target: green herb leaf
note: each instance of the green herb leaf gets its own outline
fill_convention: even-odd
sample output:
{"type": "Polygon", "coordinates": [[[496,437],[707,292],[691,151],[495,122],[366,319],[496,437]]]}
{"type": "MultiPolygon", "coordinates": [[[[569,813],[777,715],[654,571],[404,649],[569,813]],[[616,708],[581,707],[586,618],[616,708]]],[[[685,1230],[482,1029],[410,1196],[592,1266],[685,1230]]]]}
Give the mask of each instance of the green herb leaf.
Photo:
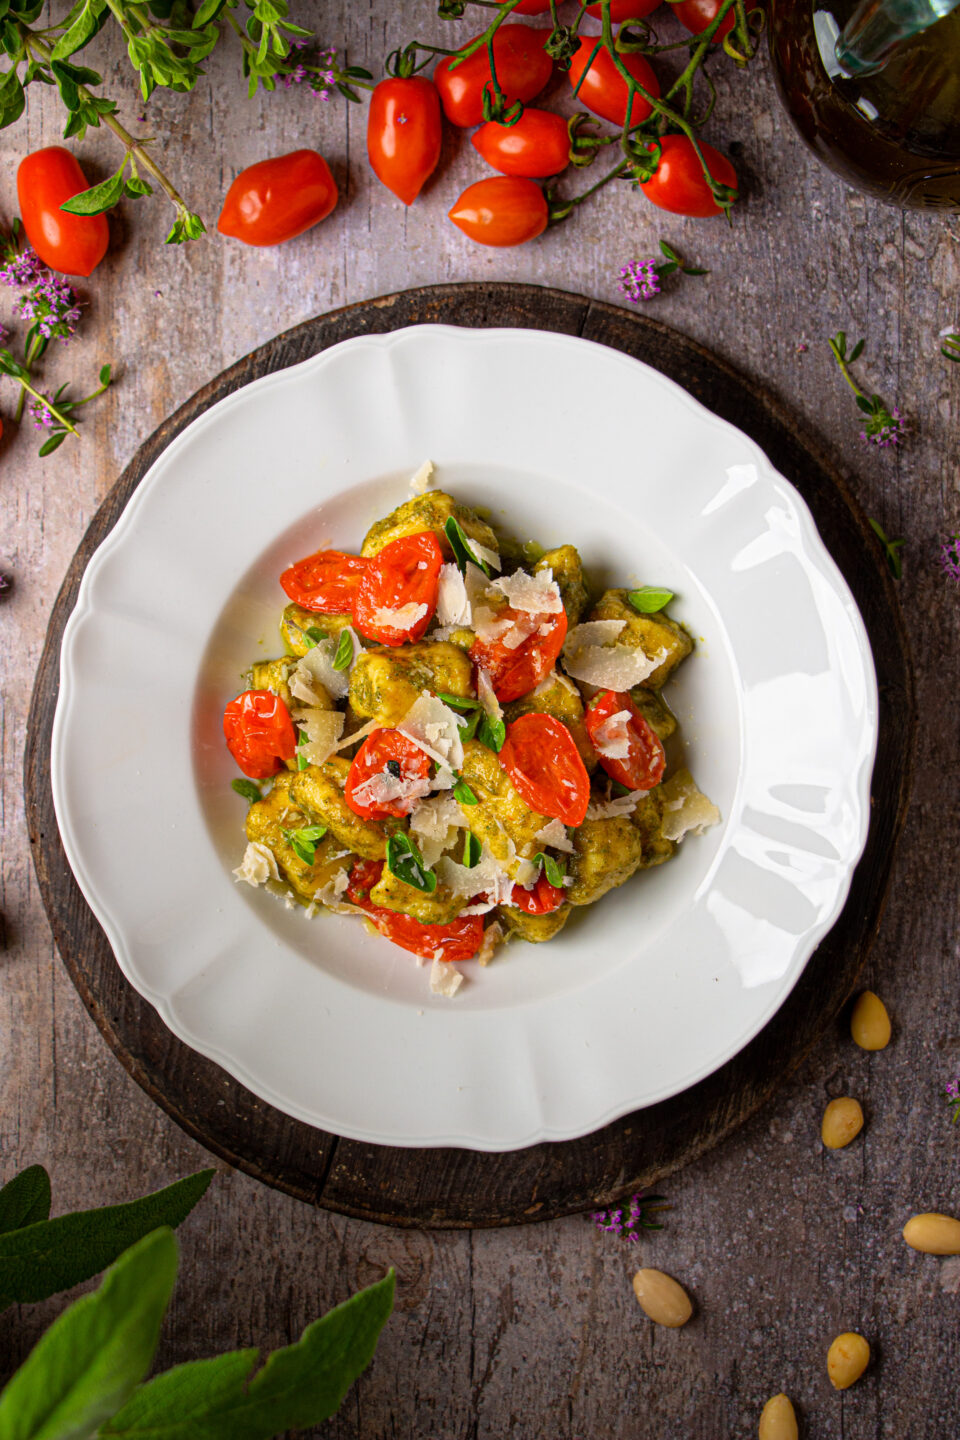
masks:
{"type": "Polygon", "coordinates": [[[868,517],[868,522],[881,543],[888,566],[894,579],[898,580],[902,579],[902,558],[899,553],[900,549],[906,544],[904,539],[889,539],[879,524],[875,519],[868,517]]]}
{"type": "Polygon", "coordinates": [[[324,825],[306,826],[296,830],[282,829],[281,832],[284,838],[301,860],[310,866],[314,863],[316,847],[319,842],[327,832],[328,827],[324,825]]]}
{"type": "Polygon", "coordinates": [[[558,888],[562,887],[565,871],[557,860],[541,851],[534,856],[534,861],[541,864],[548,881],[552,885],[558,888]]]}
{"type": "Polygon", "coordinates": [[[102,386],[108,386],[111,381],[111,377],[112,373],[110,364],[106,364],[101,369],[99,373],[99,381],[102,386]]]}
{"type": "Polygon", "coordinates": [[[160,1326],[175,1282],[177,1267],[177,1243],[170,1228],[155,1229],[120,1257],[106,1275],[99,1289],[72,1304],[45,1333],[0,1396],[0,1433],[4,1440],[86,1440],[121,1409],[149,1370],[159,1337],[160,1326]]]}
{"type": "Polygon", "coordinates": [[[478,700],[453,694],[448,692],[437,692],[437,698],[454,710],[467,712],[483,708],[478,700]]]}
{"type": "Polygon", "coordinates": [[[475,806],[478,802],[477,796],[466,781],[460,776],[457,780],[453,790],[453,794],[458,803],[462,805],[475,806]]]}
{"type": "Polygon", "coordinates": [[[115,206],[123,196],[125,183],[124,179],[125,159],[119,170],[107,180],[84,191],[63,202],[59,209],[76,215],[87,216],[101,214],[115,206]]]}
{"type": "Polygon", "coordinates": [[[465,836],[462,863],[467,868],[474,868],[479,862],[482,852],[482,843],[471,831],[467,831],[465,836]]]}
{"type": "Polygon", "coordinates": [[[847,358],[849,363],[855,362],[864,351],[865,341],[862,337],[855,345],[847,358]]]}
{"type": "Polygon", "coordinates": [[[502,749],[506,736],[506,727],[503,719],[492,719],[485,712],[480,718],[475,737],[488,748],[497,753],[502,749]]]}
{"type": "Polygon", "coordinates": [[[69,432],[65,430],[61,430],[52,434],[41,446],[37,454],[42,458],[54,452],[66,439],[69,432]]]}
{"type": "MultiPolygon", "coordinates": [[[[209,1186],[214,1170],[207,1169],[133,1202],[74,1213],[38,1222],[0,1237],[0,1310],[13,1302],[30,1303],[43,1300],[99,1273],[129,1246],[160,1226],[175,1228],[184,1220],[209,1186]]],[[[0,1424],[0,1436],[8,1437],[0,1424]]]]}
{"type": "Polygon", "coordinates": [[[469,718],[463,718],[458,715],[457,720],[461,743],[465,743],[475,737],[479,723],[483,715],[483,710],[479,708],[470,713],[469,718]]]}
{"type": "Polygon", "coordinates": [[[183,1364],[147,1382],[100,1432],[102,1440],[233,1440],[267,1440],[288,1429],[299,1430],[322,1423],[336,1412],[347,1390],[369,1364],[383,1326],[392,1311],[394,1295],[394,1273],[391,1269],[385,1278],[357,1294],[306,1328],[298,1343],[274,1352],[254,1378],[248,1379],[259,1357],[256,1350],[233,1352],[211,1359],[183,1364]]]}
{"type": "Polygon", "coordinates": [[[476,556],[471,547],[471,543],[456,518],[451,515],[445,523],[444,530],[453,551],[455,562],[461,573],[465,574],[467,563],[472,563],[480,568],[489,579],[492,574],[490,567],[476,556]]]}
{"type": "Polygon", "coordinates": [[[337,671],[344,671],[348,669],[353,660],[354,652],[353,642],[349,630],[345,628],[341,631],[338,645],[333,662],[333,668],[337,671]]]}
{"type": "Polygon", "coordinates": [[[679,263],[680,258],[676,251],[666,242],[662,240],[659,242],[661,251],[668,261],[679,263]]]}
{"type": "Polygon", "coordinates": [[[320,643],[323,639],[327,638],[324,631],[315,626],[311,626],[301,633],[310,640],[314,646],[320,643]]]}
{"type": "Polygon", "coordinates": [[[674,597],[674,592],[665,589],[649,586],[644,586],[626,593],[629,604],[639,613],[646,614],[654,614],[664,609],[674,597]]]}
{"type": "Polygon", "coordinates": [[[632,793],[629,787],[616,780],[611,780],[611,789],[612,795],[616,797],[628,795],[632,793]]]}
{"type": "Polygon", "coordinates": [[[258,785],[251,779],[238,777],[231,780],[231,788],[247,800],[250,805],[262,800],[262,793],[258,785]]]}
{"type": "Polygon", "coordinates": [[[386,864],[389,871],[401,880],[423,893],[433,893],[437,887],[437,877],[434,871],[426,867],[421,853],[408,836],[402,833],[398,833],[389,837],[387,844],[386,864]]]}
{"type": "Polygon", "coordinates": [[[42,1166],[34,1165],[19,1173],[0,1190],[0,1234],[8,1233],[45,1220],[49,1217],[51,1197],[49,1176],[42,1166]]]}

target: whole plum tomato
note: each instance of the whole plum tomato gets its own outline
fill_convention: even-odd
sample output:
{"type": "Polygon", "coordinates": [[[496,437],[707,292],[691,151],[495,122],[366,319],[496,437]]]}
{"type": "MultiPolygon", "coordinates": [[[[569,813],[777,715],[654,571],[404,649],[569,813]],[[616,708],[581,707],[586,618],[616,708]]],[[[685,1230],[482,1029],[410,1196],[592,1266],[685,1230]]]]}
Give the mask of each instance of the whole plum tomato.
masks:
{"type": "MultiPolygon", "coordinates": [[[[608,51],[601,46],[586,69],[597,44],[597,37],[583,37],[574,56],[567,76],[574,87],[578,98],[589,110],[616,125],[623,125],[626,114],[628,89],[627,84],[608,51]]],[[[661,89],[654,71],[644,57],[638,53],[624,53],[620,58],[629,72],[650,95],[659,98],[661,89]]],[[[629,124],[634,125],[646,119],[652,112],[652,107],[640,96],[634,93],[629,124]]]]}
{"type": "MultiPolygon", "coordinates": [[[[684,26],[693,34],[701,34],[715,18],[720,8],[721,0],[680,0],[672,5],[673,11],[684,26]]],[[[732,6],[718,28],[711,43],[718,44],[732,30],[735,23],[735,13],[732,6]]],[[[746,0],[746,11],[755,10],[760,0],[746,0]]]]}
{"type": "MultiPolygon", "coordinates": [[[[614,24],[619,24],[626,21],[645,18],[660,6],[661,0],[611,0],[610,9],[611,19],[614,24]]],[[[586,5],[586,13],[595,18],[601,18],[602,8],[599,3],[586,5]]]]}
{"type": "MultiPolygon", "coordinates": [[[[722,214],[724,210],[716,201],[703,173],[702,167],[692,143],[686,135],[669,134],[661,138],[661,157],[657,168],[650,180],[641,183],[641,191],[659,208],[681,215],[704,218],[722,214]]],[[[700,149],[714,179],[732,189],[737,190],[737,176],[730,161],[702,139],[700,149]]]]}
{"type": "Polygon", "coordinates": [[[441,153],[442,131],[441,109],[437,89],[431,81],[421,76],[384,78],[372,93],[368,115],[367,147],[370,164],[378,179],[406,205],[412,205],[423,185],[436,168],[441,153]]]}
{"type": "Polygon", "coordinates": [[[465,190],[448,213],[449,217],[465,235],[478,243],[494,247],[509,247],[525,243],[541,234],[548,224],[548,207],[543,192],[532,180],[514,176],[496,176],[476,182],[465,190]]]}
{"type": "Polygon", "coordinates": [[[488,164],[503,174],[531,178],[542,178],[558,174],[568,165],[571,145],[567,119],[555,113],[528,106],[517,122],[509,126],[490,121],[482,125],[471,138],[471,143],[488,164]]]}
{"type": "Polygon", "coordinates": [[[108,223],[104,215],[86,216],[74,215],[60,208],[64,202],[90,186],[74,154],[63,147],[53,145],[26,155],[19,165],[17,179],[19,209],[28,240],[43,263],[55,271],[88,277],[103,258],[109,243],[108,223]]]}
{"type": "Polygon", "coordinates": [[[229,188],[217,225],[218,231],[252,246],[262,247],[275,245],[296,237],[328,216],[337,204],[338,192],[327,162],[319,153],[307,148],[256,163],[241,172],[229,188]]]}
{"type": "MultiPolygon", "coordinates": [[[[552,75],[553,63],[543,47],[549,31],[521,25],[503,24],[496,33],[493,44],[498,81],[508,104],[516,100],[526,103],[534,98],[544,87],[552,75]]],[[[436,67],[434,77],[445,115],[451,123],[463,128],[480,124],[483,119],[483,93],[492,80],[487,50],[484,46],[455,66],[456,56],[446,57],[436,67]]]]}

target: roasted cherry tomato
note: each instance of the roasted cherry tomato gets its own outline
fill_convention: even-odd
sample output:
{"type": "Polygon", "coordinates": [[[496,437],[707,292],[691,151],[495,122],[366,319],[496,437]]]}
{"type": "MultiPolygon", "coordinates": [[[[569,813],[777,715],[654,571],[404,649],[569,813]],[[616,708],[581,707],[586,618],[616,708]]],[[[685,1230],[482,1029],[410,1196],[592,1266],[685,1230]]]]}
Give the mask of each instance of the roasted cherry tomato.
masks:
{"type": "Polygon", "coordinates": [[[405,205],[411,205],[436,167],[440,156],[442,137],[441,109],[437,89],[430,80],[420,76],[386,78],[373,90],[368,115],[367,138],[368,159],[375,174],[405,205]]]}
{"type": "Polygon", "coordinates": [[[372,796],[358,796],[357,791],[375,776],[384,776],[387,780],[406,781],[426,779],[429,775],[431,760],[415,743],[396,729],[379,729],[372,732],[363,742],[349,770],[344,790],[345,801],[356,814],[371,819],[399,818],[410,814],[420,796],[379,801],[372,796]]]}
{"type": "Polygon", "coordinates": [[[43,263],[55,271],[88,277],[103,258],[109,243],[108,225],[105,215],[79,216],[60,209],[63,203],[90,186],[75,156],[64,147],[54,146],[35,151],[24,158],[18,167],[17,182],[19,209],[28,240],[43,263]]]}
{"type": "Polygon", "coordinates": [[[253,779],[268,778],[284,768],[286,762],[296,755],[297,734],[289,712],[282,699],[268,690],[248,690],[228,704],[224,712],[223,727],[228,749],[244,774],[253,779]]]}
{"type": "Polygon", "coordinates": [[[347,899],[366,911],[370,919],[383,936],[402,948],[424,958],[439,958],[444,961],[467,960],[477,953],[483,941],[483,916],[464,916],[444,924],[424,924],[409,916],[377,906],[368,899],[370,892],[382,874],[383,862],[361,860],[354,863],[345,893],[347,899]]]}
{"type": "Polygon", "coordinates": [[[627,693],[607,691],[597,697],[587,708],[585,718],[586,727],[603,768],[614,780],[632,790],[650,790],[660,782],[665,768],[665,753],[662,743],[627,693]],[[603,752],[608,749],[623,749],[625,745],[626,753],[615,758],[603,752]],[[617,715],[625,717],[617,723],[611,723],[617,715]]]}
{"type": "Polygon", "coordinates": [[[294,238],[324,219],[336,207],[338,196],[337,188],[327,163],[321,155],[311,149],[301,149],[282,156],[261,161],[242,171],[229,188],[217,225],[218,231],[252,246],[272,246],[294,238]]]}
{"type": "Polygon", "coordinates": [[[516,885],[512,892],[511,903],[525,913],[531,915],[540,915],[553,912],[563,904],[565,898],[563,889],[555,886],[548,880],[545,873],[541,872],[531,889],[524,889],[516,885]]]}
{"type": "Polygon", "coordinates": [[[531,107],[525,109],[517,123],[507,126],[492,121],[484,123],[470,140],[473,145],[488,164],[505,175],[533,178],[542,178],[559,174],[569,163],[570,141],[567,118],[555,113],[531,107]]]}
{"type": "Polygon", "coordinates": [[[281,574],[278,581],[290,599],[303,608],[320,613],[344,614],[352,611],[361,579],[370,562],[367,558],[334,551],[320,551],[297,562],[281,574]]]}
{"type": "MultiPolygon", "coordinates": [[[[651,179],[641,184],[642,192],[658,207],[673,213],[702,218],[722,214],[723,210],[716,202],[704,176],[700,161],[689,138],[679,134],[668,134],[661,138],[662,153],[658,166],[651,179]]],[[[736,190],[738,178],[730,161],[701,139],[700,149],[714,179],[736,190]]]]}
{"type": "MultiPolygon", "coordinates": [[[[611,20],[615,24],[619,24],[625,21],[644,18],[653,12],[660,4],[662,0],[611,0],[610,7],[611,20]]],[[[602,8],[599,3],[586,5],[586,13],[596,18],[601,18],[602,8]]]]}
{"type": "Polygon", "coordinates": [[[502,248],[522,244],[539,236],[548,224],[548,206],[542,191],[532,180],[513,176],[499,176],[479,181],[468,187],[448,213],[450,220],[469,238],[480,244],[502,248]]]}
{"type": "MultiPolygon", "coordinates": [[[[679,0],[679,4],[675,1],[672,5],[673,12],[685,27],[694,34],[701,34],[715,18],[720,7],[721,0],[679,0]]],[[[718,44],[732,30],[735,23],[735,14],[732,6],[718,28],[711,43],[718,44]]],[[[746,10],[755,9],[760,0],[746,0],[746,10]]]]}
{"type": "Polygon", "coordinates": [[[564,825],[579,826],[584,820],[590,797],[589,777],[570,732],[560,720],[548,714],[534,712],[522,715],[506,726],[506,737],[498,757],[515,790],[531,809],[542,814],[560,819],[564,825]]]}
{"type": "Polygon", "coordinates": [[[470,651],[471,658],[477,666],[488,672],[496,697],[503,703],[520,698],[536,687],[554,666],[562,648],[567,632],[567,613],[531,615],[508,606],[497,612],[497,619],[510,618],[521,624],[532,623],[535,627],[529,637],[511,650],[500,639],[484,641],[475,639],[470,651]]]}
{"type": "Polygon", "coordinates": [[[418,640],[425,631],[435,610],[439,577],[444,558],[435,535],[430,530],[393,540],[369,560],[360,581],[353,608],[354,622],[360,633],[380,644],[393,646],[418,640]]]}
{"type": "MultiPolygon", "coordinates": [[[[577,99],[591,111],[614,124],[623,126],[626,114],[628,86],[607,50],[601,47],[586,70],[597,43],[596,37],[582,37],[567,75],[572,85],[577,88],[577,99]]],[[[659,99],[660,89],[656,75],[644,57],[638,53],[624,53],[620,58],[629,72],[650,95],[659,99]]],[[[634,94],[629,124],[634,125],[646,119],[652,112],[652,108],[640,95],[634,94]]]]}
{"type": "MultiPolygon", "coordinates": [[[[544,88],[552,75],[553,63],[543,47],[549,31],[508,23],[501,26],[494,39],[494,56],[498,81],[508,103],[519,100],[525,103],[531,100],[544,88]]],[[[447,57],[435,68],[434,77],[445,116],[453,125],[470,128],[483,122],[483,89],[492,82],[488,53],[484,45],[467,59],[451,69],[454,57],[447,57]]]]}
{"type": "Polygon", "coordinates": [[[352,903],[365,908],[376,908],[369,899],[369,891],[379,882],[385,863],[380,860],[357,859],[353,864],[344,897],[352,903]]]}

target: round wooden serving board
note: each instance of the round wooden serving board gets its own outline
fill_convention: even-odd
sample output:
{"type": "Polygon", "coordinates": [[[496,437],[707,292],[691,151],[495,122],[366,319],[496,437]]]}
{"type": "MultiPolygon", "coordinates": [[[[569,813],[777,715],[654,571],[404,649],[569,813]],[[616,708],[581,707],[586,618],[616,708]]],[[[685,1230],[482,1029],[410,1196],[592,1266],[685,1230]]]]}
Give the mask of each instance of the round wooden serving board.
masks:
{"type": "Polygon", "coordinates": [[[309,1203],[381,1223],[427,1227],[497,1226],[544,1219],[614,1202],[703,1154],[752,1114],[812,1047],[849,997],[877,929],[908,798],[915,725],[914,693],[906,635],[889,576],[864,517],[834,470],[784,410],[704,349],[651,319],[574,295],[528,285],[470,284],[423,288],[368,301],[313,319],[260,347],[200,390],[143,445],[102,504],[77,551],[55,604],[32,698],[25,763],[26,812],[39,885],[57,945],[79,994],[102,1034],[137,1083],[191,1135],[232,1165],[309,1203]],[[541,329],[582,336],[639,358],[681,384],[703,404],[750,435],[805,498],[828,547],[853,590],[871,639],[880,688],[880,732],[869,839],[840,919],[816,951],[790,997],[772,1021],[739,1055],[692,1089],[578,1140],[503,1154],[379,1147],[343,1139],[286,1117],[174,1037],[121,973],[107,941],[76,885],[61,847],[50,787],[50,740],[58,692],[60,641],[86,565],[154,461],[180,432],[206,409],[250,381],[305,359],[349,337],[424,323],[541,329]]]}

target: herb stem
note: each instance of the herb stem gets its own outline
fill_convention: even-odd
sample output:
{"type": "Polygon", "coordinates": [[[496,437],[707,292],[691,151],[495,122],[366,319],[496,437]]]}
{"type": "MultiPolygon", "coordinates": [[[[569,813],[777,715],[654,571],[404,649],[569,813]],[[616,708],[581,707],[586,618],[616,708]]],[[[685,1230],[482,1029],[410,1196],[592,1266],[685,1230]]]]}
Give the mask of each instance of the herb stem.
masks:
{"type": "MultiPolygon", "coordinates": [[[[56,421],[79,439],[80,435],[77,429],[55,405],[32,386],[28,380],[20,376],[18,379],[21,386],[21,403],[24,397],[24,392],[28,393],[49,411],[56,421]]],[[[18,418],[22,411],[22,402],[18,409],[18,418]]]]}

